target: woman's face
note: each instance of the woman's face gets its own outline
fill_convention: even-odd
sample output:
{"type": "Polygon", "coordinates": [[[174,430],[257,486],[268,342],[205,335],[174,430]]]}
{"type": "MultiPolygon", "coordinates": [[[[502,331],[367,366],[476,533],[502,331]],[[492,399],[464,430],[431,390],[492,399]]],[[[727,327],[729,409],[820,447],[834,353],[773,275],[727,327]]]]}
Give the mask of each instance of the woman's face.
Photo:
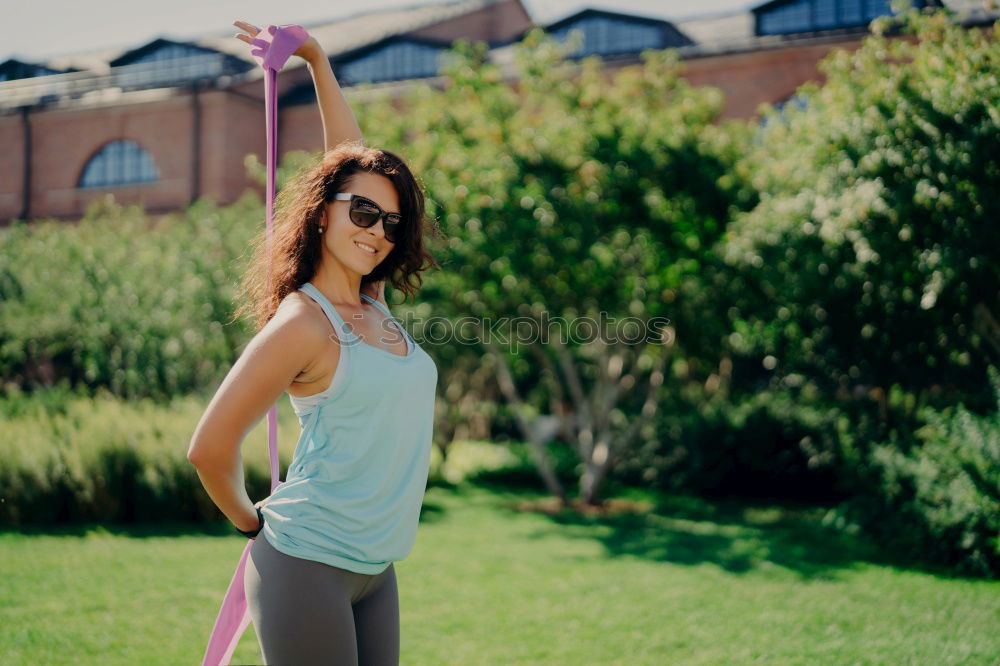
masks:
{"type": "MultiPolygon", "coordinates": [[[[369,274],[393,250],[394,244],[385,238],[382,218],[369,228],[362,228],[354,224],[349,216],[351,202],[347,200],[335,200],[327,203],[327,224],[322,236],[327,250],[344,266],[363,276],[369,274]],[[374,254],[369,250],[374,247],[374,254]]],[[[358,172],[349,179],[345,191],[362,196],[375,202],[387,213],[401,213],[398,194],[392,182],[384,176],[365,172],[358,172]]]]}

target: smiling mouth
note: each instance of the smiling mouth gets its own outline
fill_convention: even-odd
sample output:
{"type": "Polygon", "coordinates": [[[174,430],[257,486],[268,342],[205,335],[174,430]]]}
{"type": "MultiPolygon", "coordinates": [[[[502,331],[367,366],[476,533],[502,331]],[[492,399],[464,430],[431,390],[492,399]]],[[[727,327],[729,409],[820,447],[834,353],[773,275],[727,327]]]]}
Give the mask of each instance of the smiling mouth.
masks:
{"type": "Polygon", "coordinates": [[[367,254],[372,255],[377,254],[377,250],[371,246],[365,244],[358,241],[354,241],[354,244],[361,250],[367,254]]]}

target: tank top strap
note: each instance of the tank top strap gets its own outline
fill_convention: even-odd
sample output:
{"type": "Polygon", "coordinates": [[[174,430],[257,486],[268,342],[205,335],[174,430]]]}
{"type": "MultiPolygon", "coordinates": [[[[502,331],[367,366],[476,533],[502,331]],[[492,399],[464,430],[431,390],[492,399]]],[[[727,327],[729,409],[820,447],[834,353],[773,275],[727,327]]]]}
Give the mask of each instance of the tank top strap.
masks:
{"type": "Polygon", "coordinates": [[[360,295],[371,303],[378,307],[381,311],[394,320],[395,320],[390,311],[379,301],[362,292],[360,295]]]}
{"type": "Polygon", "coordinates": [[[341,340],[351,341],[358,338],[345,323],[330,301],[310,282],[305,282],[299,290],[305,292],[315,300],[319,304],[330,321],[341,340]]]}
{"type": "Polygon", "coordinates": [[[378,308],[395,324],[406,340],[408,353],[411,351],[416,344],[409,332],[403,327],[387,308],[379,301],[362,292],[360,295],[378,308]]]}

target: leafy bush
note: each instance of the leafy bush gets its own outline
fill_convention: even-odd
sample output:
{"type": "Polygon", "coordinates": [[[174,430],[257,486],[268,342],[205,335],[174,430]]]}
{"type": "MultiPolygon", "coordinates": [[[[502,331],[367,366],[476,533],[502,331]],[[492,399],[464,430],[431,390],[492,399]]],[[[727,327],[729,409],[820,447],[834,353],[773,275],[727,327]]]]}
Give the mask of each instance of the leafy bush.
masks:
{"type": "Polygon", "coordinates": [[[26,390],[55,385],[64,379],[73,389],[103,387],[122,397],[154,396],[161,398],[204,388],[219,382],[250,333],[243,322],[232,322],[235,289],[241,256],[263,215],[259,197],[250,194],[224,209],[202,199],[182,213],[164,216],[155,224],[136,206],[123,208],[112,200],[98,200],[75,226],[56,221],[17,222],[2,232],[3,251],[0,255],[0,299],[4,311],[0,321],[0,379],[26,390]]]}
{"type": "Polygon", "coordinates": [[[928,407],[919,412],[926,424],[915,431],[917,445],[895,439],[873,446],[871,453],[871,492],[852,500],[843,507],[843,513],[878,538],[894,551],[918,559],[934,561],[954,566],[956,570],[971,574],[1000,576],[1000,371],[991,366],[990,373],[996,409],[985,416],[976,415],[961,404],[938,411],[928,407]]]}
{"type": "Polygon", "coordinates": [[[1000,139],[1000,84],[1000,22],[987,34],[977,28],[965,29],[941,12],[926,15],[911,10],[903,15],[902,38],[886,39],[887,19],[873,22],[873,32],[854,53],[835,48],[819,65],[827,79],[822,86],[810,82],[799,90],[806,108],[767,109],[767,123],[740,168],[761,192],[761,204],[732,223],[721,251],[742,273],[743,298],[732,307],[733,333],[728,343],[737,354],[767,368],[750,375],[782,384],[796,377],[818,382],[820,391],[841,400],[854,400],[854,392],[882,401],[892,386],[917,395],[918,404],[947,405],[963,399],[972,409],[986,409],[986,364],[1000,359],[1000,313],[996,312],[1000,287],[1000,139]]]}
{"type": "Polygon", "coordinates": [[[458,484],[483,472],[496,472],[519,466],[522,462],[521,458],[515,454],[511,447],[496,444],[491,442],[469,441],[457,441],[449,445],[446,459],[442,454],[439,447],[432,448],[430,471],[430,482],[442,482],[450,484],[458,484]]]}
{"type": "Polygon", "coordinates": [[[765,122],[736,171],[760,192],[761,201],[750,213],[736,213],[715,249],[733,270],[717,271],[681,290],[682,298],[708,312],[726,312],[730,330],[705,325],[706,346],[719,348],[715,364],[707,352],[675,361],[675,372],[692,378],[677,397],[667,397],[657,439],[636,452],[623,471],[627,477],[662,486],[719,492],[772,489],[775,495],[796,495],[804,482],[814,484],[818,496],[851,498],[843,512],[893,550],[955,564],[980,573],[995,569],[996,487],[995,420],[973,416],[989,409],[986,370],[1000,358],[1000,327],[996,310],[1000,288],[1000,230],[994,223],[1000,212],[1000,88],[997,84],[1000,23],[988,31],[962,28],[943,12],[904,12],[897,37],[887,38],[888,20],[874,21],[871,34],[855,52],[834,49],[820,65],[827,81],[800,88],[805,108],[765,109],[765,122]]]}
{"type": "Polygon", "coordinates": [[[753,497],[773,500],[832,502],[845,497],[836,472],[823,453],[838,436],[838,422],[844,415],[838,408],[787,390],[763,390],[752,395],[721,396],[691,389],[679,395],[666,396],[656,430],[656,436],[639,447],[623,463],[614,478],[629,484],[656,488],[668,492],[692,493],[707,496],[753,497]]]}
{"type": "MultiPolygon", "coordinates": [[[[70,395],[62,385],[55,397],[46,397],[48,390],[35,391],[30,398],[16,392],[0,402],[6,408],[14,406],[4,417],[4,437],[0,439],[0,525],[10,526],[98,521],[126,523],[164,520],[217,521],[225,518],[205,492],[195,469],[186,458],[190,436],[210,396],[194,394],[160,404],[152,399],[122,400],[101,389],[95,396],[70,395]]],[[[243,447],[248,493],[259,499],[268,495],[270,481],[266,429],[260,426],[249,433],[243,447]]],[[[300,428],[289,403],[281,400],[279,411],[279,448],[282,461],[289,460],[300,428]]],[[[280,464],[283,479],[287,463],[280,464]]]]}

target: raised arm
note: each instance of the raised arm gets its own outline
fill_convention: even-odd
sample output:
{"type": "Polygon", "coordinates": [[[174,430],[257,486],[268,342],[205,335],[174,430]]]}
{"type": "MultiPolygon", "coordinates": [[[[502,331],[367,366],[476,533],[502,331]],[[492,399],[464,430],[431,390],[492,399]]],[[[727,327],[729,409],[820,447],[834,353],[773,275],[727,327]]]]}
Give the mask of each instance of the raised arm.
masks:
{"type": "Polygon", "coordinates": [[[304,56],[313,79],[324,130],[324,142],[325,150],[331,150],[345,140],[363,140],[362,133],[354,115],[335,77],[328,58],[316,41],[311,36],[304,47],[309,47],[304,56]]]}
{"type": "MultiPolygon", "coordinates": [[[[324,128],[324,140],[325,150],[330,150],[345,140],[364,140],[358,123],[334,75],[328,58],[314,38],[310,37],[303,46],[302,57],[306,60],[313,79],[324,128]]],[[[385,281],[374,283],[367,283],[360,290],[388,307],[384,293],[385,281]]]]}
{"type": "MultiPolygon", "coordinates": [[[[306,62],[313,79],[324,131],[324,151],[329,151],[345,141],[350,140],[364,141],[360,128],[350,107],[333,73],[329,60],[316,40],[311,36],[292,54],[303,58],[306,62]]],[[[238,20],[233,23],[247,34],[238,34],[234,36],[249,45],[259,31],[257,27],[244,21],[238,20]]]]}

